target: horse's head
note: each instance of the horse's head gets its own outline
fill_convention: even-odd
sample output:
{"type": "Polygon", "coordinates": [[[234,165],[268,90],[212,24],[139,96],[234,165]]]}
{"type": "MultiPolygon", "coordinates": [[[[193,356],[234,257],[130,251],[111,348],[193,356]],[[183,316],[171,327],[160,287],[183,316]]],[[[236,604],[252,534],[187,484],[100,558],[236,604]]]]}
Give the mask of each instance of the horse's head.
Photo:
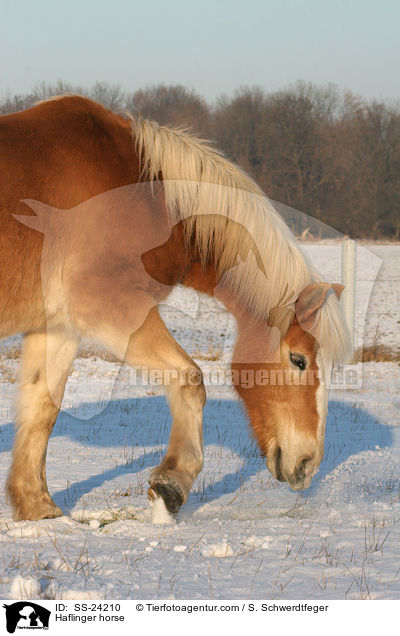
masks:
{"type": "MultiPolygon", "coordinates": [[[[330,369],[323,348],[312,334],[314,325],[318,323],[320,311],[333,290],[339,298],[343,286],[318,283],[306,287],[299,296],[295,307],[296,311],[285,337],[280,339],[272,360],[270,355],[267,362],[252,361],[256,358],[261,361],[263,348],[261,340],[267,338],[268,328],[254,328],[254,324],[241,325],[232,365],[237,378],[235,384],[246,405],[254,432],[262,452],[266,457],[267,467],[277,480],[287,481],[292,489],[301,490],[309,487],[323,457],[325,428],[327,409],[327,394],[326,383],[330,369]],[[243,362],[246,355],[250,363],[243,362]]],[[[329,302],[338,305],[335,297],[329,302]]]]}

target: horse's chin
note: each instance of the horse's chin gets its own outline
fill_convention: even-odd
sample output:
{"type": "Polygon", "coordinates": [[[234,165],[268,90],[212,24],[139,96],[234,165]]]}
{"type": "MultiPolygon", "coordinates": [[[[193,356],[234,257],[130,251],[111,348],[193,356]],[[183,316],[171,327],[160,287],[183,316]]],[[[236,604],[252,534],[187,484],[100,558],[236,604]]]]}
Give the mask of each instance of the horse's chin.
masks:
{"type": "Polygon", "coordinates": [[[297,491],[303,491],[308,489],[311,485],[313,478],[314,475],[310,475],[300,482],[296,482],[292,480],[287,480],[289,486],[292,490],[297,491]]]}

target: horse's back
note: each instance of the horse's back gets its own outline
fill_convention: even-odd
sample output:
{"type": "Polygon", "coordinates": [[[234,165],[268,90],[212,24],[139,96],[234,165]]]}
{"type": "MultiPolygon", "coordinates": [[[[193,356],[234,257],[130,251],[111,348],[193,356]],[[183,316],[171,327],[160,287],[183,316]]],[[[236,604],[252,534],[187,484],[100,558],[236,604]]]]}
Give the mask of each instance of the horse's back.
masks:
{"type": "Polygon", "coordinates": [[[0,151],[1,197],[5,191],[15,199],[29,198],[43,201],[49,205],[64,209],[75,206],[97,194],[138,180],[138,165],[133,148],[130,122],[110,112],[100,105],[80,96],[64,96],[43,102],[28,110],[0,117],[0,151]]]}
{"type": "Polygon", "coordinates": [[[87,99],[79,96],[64,96],[41,103],[28,110],[0,117],[0,338],[13,333],[39,327],[44,320],[40,273],[40,262],[43,244],[43,235],[25,226],[15,219],[13,215],[31,215],[33,211],[22,201],[29,199],[43,202],[55,208],[69,209],[105,191],[138,181],[139,167],[132,140],[130,122],[87,99]]]}

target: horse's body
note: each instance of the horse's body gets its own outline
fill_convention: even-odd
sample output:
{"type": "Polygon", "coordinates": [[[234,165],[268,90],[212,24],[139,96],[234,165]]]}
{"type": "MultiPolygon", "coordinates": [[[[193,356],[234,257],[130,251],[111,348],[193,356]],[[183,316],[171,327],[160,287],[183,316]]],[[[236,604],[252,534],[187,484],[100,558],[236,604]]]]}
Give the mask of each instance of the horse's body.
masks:
{"type": "Polygon", "coordinates": [[[69,370],[83,335],[100,343],[128,363],[163,371],[173,420],[168,450],[163,461],[151,474],[150,498],[162,498],[168,510],[175,513],[185,500],[202,465],[202,409],[206,398],[200,369],[171,336],[158,314],[157,306],[178,282],[218,297],[237,318],[239,332],[232,367],[238,374],[237,389],[246,404],[254,431],[272,473],[296,489],[307,487],[322,458],[326,412],[326,394],[322,373],[347,353],[348,337],[335,293],[338,288],[322,282],[305,260],[291,233],[253,181],[221,155],[187,134],[113,114],[97,104],[78,96],[65,96],[42,103],[27,111],[0,117],[0,338],[22,332],[24,336],[16,437],[12,466],[7,485],[15,519],[36,519],[61,515],[48,493],[45,472],[46,446],[60,407],[69,370]],[[301,375],[301,382],[270,383],[267,376],[270,371],[301,375]],[[252,371],[260,379],[252,389],[245,389],[240,380],[242,371],[252,371]]]}

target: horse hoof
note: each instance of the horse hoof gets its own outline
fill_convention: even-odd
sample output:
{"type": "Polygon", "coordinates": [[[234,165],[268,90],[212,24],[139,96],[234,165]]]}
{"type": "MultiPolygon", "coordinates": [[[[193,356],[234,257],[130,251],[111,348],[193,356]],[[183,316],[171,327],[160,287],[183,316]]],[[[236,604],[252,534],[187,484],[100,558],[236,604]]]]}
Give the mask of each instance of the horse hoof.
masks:
{"type": "Polygon", "coordinates": [[[47,515],[41,518],[57,518],[64,515],[62,511],[58,506],[54,505],[46,514],[47,515]]]}
{"type": "Polygon", "coordinates": [[[154,495],[161,497],[167,510],[171,515],[176,516],[176,515],[184,502],[184,497],[177,485],[170,482],[158,481],[160,482],[151,482],[148,494],[151,500],[155,499],[154,495]]]}
{"type": "Polygon", "coordinates": [[[31,521],[37,521],[41,519],[50,519],[59,517],[64,515],[59,507],[54,504],[52,505],[46,503],[46,504],[27,510],[14,510],[13,515],[13,520],[16,521],[28,520],[31,521]]]}

